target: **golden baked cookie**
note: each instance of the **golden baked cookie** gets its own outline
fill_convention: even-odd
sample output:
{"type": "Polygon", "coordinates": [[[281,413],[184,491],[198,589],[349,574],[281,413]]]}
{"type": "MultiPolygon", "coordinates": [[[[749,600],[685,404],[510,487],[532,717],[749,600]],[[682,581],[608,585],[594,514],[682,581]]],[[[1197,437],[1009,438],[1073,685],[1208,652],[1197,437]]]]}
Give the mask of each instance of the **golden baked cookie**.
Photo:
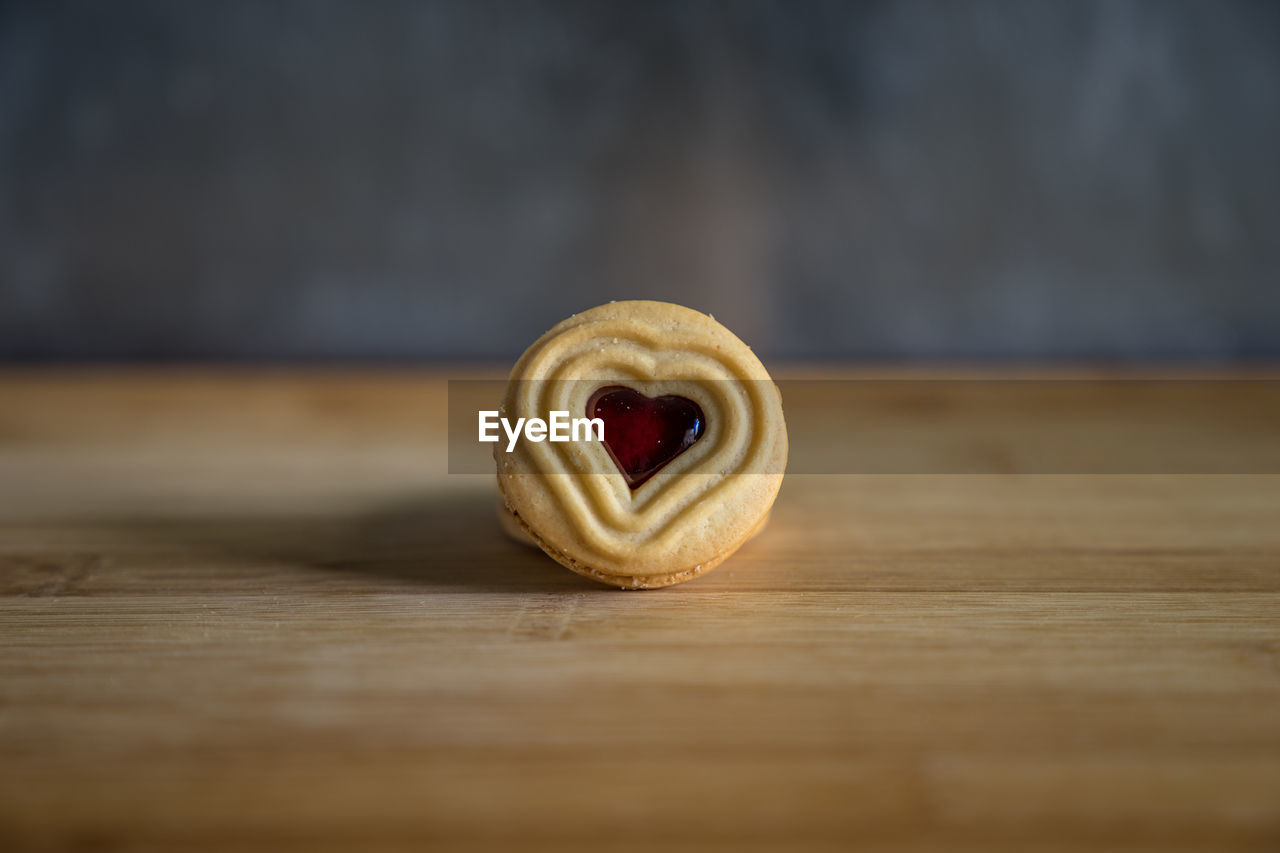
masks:
{"type": "Polygon", "coordinates": [[[726,559],[764,524],[781,484],[787,458],[787,437],[780,394],[761,363],[744,343],[708,315],[674,304],[649,301],[612,302],[566,319],[537,340],[513,367],[499,416],[504,430],[494,449],[500,493],[510,517],[549,555],[575,572],[621,588],[657,588],[693,579],[726,559]]]}

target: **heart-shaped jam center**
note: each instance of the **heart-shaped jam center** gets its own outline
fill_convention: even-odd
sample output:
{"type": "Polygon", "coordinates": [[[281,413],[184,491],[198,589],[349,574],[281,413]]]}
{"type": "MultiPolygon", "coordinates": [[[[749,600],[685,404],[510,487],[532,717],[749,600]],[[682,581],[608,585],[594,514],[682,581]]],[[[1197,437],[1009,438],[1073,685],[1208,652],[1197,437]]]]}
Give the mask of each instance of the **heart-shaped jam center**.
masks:
{"type": "Polygon", "coordinates": [[[705,419],[701,408],[691,400],[675,395],[667,395],[651,398],[624,386],[607,386],[596,391],[587,403],[587,417],[602,419],[604,426],[604,444],[631,489],[636,489],[671,461],[698,441],[704,431],[705,419]]]}

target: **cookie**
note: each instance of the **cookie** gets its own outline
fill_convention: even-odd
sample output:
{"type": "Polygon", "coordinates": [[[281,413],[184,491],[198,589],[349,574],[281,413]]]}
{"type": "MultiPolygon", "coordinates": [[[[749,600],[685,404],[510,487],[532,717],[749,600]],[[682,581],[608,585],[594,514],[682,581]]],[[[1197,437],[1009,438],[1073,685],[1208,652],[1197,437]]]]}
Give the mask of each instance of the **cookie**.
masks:
{"type": "Polygon", "coordinates": [[[668,302],[630,301],[609,303],[566,319],[530,346],[512,370],[501,409],[494,413],[503,425],[494,447],[499,489],[508,518],[551,557],[575,572],[623,589],[658,588],[689,580],[719,565],[764,525],[781,484],[787,457],[787,436],[780,395],[765,368],[745,344],[710,316],[668,302]]]}

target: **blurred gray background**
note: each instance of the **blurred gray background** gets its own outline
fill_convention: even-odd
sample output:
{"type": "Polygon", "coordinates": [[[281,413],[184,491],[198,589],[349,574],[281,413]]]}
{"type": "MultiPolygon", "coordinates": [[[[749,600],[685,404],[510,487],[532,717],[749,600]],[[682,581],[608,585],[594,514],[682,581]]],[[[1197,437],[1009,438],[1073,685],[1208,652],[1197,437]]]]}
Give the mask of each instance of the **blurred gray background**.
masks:
{"type": "Polygon", "coordinates": [[[1224,361],[1280,358],[1280,3],[1239,0],[884,2],[211,2],[32,2],[0,2],[0,360],[135,360],[400,361],[511,357],[561,317],[609,299],[657,297],[711,311],[766,356],[790,358],[1224,361]]]}

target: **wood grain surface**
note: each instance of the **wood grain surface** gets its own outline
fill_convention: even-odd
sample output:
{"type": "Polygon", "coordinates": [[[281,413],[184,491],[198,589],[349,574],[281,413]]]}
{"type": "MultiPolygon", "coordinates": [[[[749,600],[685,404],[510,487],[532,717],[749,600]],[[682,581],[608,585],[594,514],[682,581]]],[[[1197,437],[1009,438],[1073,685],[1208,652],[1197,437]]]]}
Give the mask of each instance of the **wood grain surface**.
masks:
{"type": "MultiPolygon", "coordinates": [[[[447,473],[445,379],[459,371],[10,370],[0,374],[0,849],[537,850],[1280,850],[1280,475],[789,475],[768,530],[710,576],[669,590],[625,594],[593,584],[499,535],[490,477],[447,473]]],[[[1280,437],[1259,428],[1255,401],[1246,386],[1214,404],[1259,444],[1206,430],[1199,440],[1244,459],[1280,437]]],[[[840,414],[803,399],[788,406],[790,421],[839,423],[840,414]]],[[[857,412],[866,424],[905,415],[869,404],[857,412]]],[[[947,413],[918,410],[945,438],[947,413]]]]}

